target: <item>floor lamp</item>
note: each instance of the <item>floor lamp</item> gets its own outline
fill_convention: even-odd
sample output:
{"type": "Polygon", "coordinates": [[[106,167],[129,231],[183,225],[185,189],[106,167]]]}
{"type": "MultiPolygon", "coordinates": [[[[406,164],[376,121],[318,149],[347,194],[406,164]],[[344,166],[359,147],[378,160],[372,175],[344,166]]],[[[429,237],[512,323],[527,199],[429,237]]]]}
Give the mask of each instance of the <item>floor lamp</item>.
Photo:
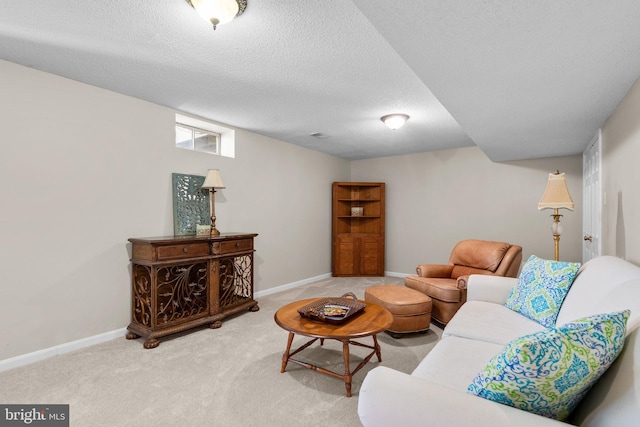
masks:
{"type": "Polygon", "coordinates": [[[554,213],[550,215],[553,219],[552,230],[555,247],[555,260],[559,261],[559,244],[561,232],[560,219],[563,215],[559,214],[559,209],[566,209],[573,210],[574,203],[569,193],[566,181],[565,174],[556,170],[555,173],[549,175],[546,189],[538,205],[538,210],[547,209],[554,209],[554,213]]]}
{"type": "Polygon", "coordinates": [[[210,236],[219,236],[220,234],[215,225],[216,216],[215,215],[215,195],[216,189],[223,189],[225,188],[220,176],[218,169],[209,169],[205,178],[205,180],[201,188],[204,189],[208,189],[210,193],[210,205],[211,221],[210,236]]]}

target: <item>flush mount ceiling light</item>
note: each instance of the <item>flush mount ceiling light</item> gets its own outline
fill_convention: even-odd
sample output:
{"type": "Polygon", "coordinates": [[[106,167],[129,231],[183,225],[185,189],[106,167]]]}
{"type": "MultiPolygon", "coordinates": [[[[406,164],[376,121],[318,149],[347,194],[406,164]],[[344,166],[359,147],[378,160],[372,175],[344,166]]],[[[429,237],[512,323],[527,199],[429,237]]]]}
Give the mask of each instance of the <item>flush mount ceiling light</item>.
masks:
{"type": "Polygon", "coordinates": [[[247,0],[186,0],[196,11],[201,17],[212,24],[215,31],[217,25],[228,23],[238,16],[243,13],[247,5],[247,0]]]}
{"type": "Polygon", "coordinates": [[[410,117],[405,114],[389,114],[381,117],[381,121],[385,123],[391,130],[396,130],[402,127],[410,117]]]}

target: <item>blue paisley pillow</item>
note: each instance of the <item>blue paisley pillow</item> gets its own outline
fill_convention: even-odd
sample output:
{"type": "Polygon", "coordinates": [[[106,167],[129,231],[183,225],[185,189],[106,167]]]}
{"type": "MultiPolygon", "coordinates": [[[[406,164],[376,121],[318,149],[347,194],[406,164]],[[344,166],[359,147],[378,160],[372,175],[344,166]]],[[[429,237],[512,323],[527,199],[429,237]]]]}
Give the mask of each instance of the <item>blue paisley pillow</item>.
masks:
{"type": "Polygon", "coordinates": [[[565,262],[541,259],[533,254],[525,263],[514,287],[504,305],[508,308],[521,314],[549,328],[554,326],[562,303],[571,286],[580,266],[580,263],[565,262]]]}
{"type": "Polygon", "coordinates": [[[483,398],[558,420],[565,420],[597,380],[610,366],[623,348],[629,309],[621,312],[592,316],[545,331],[524,336],[510,342],[501,353],[493,357],[483,371],[479,373],[468,387],[468,391],[483,398]]]}

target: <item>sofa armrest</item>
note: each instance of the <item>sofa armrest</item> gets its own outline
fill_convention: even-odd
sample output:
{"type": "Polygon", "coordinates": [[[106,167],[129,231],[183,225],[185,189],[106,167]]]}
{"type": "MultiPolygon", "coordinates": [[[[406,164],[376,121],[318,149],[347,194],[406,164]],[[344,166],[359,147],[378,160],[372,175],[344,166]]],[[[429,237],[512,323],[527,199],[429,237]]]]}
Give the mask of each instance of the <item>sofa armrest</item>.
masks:
{"type": "Polygon", "coordinates": [[[450,278],[453,270],[453,265],[435,264],[422,264],[417,266],[416,271],[417,275],[421,277],[449,278],[450,278]]]}
{"type": "Polygon", "coordinates": [[[377,367],[368,373],[359,391],[358,414],[364,427],[379,427],[398,426],[409,427],[430,425],[434,426],[463,427],[473,426],[482,427],[536,427],[567,426],[567,424],[518,409],[486,400],[482,398],[385,367],[377,367]]]}
{"type": "Polygon", "coordinates": [[[508,277],[485,275],[474,274],[469,276],[467,283],[467,301],[482,301],[491,302],[499,304],[504,304],[513,288],[517,284],[517,279],[508,277]]]}

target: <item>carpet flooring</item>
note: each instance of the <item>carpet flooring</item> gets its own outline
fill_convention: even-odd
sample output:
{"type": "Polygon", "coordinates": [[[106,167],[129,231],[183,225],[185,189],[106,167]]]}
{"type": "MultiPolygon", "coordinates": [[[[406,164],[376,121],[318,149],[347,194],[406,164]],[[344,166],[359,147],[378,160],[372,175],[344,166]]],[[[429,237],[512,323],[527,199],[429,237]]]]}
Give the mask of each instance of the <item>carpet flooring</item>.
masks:
{"type": "MultiPolygon", "coordinates": [[[[381,364],[410,374],[441,336],[442,330],[435,325],[425,334],[413,334],[397,340],[384,333],[378,336],[382,351],[382,362],[378,363],[375,357],[353,377],[353,397],[347,399],[343,380],[290,363],[285,373],[280,373],[281,360],[286,344],[288,333],[275,324],[273,317],[278,308],[292,301],[310,297],[339,296],[351,290],[362,300],[366,287],[385,283],[402,284],[402,279],[390,277],[370,278],[331,278],[289,290],[259,298],[260,311],[243,313],[224,320],[221,329],[202,328],[162,339],[159,347],[148,351],[142,347],[143,339],[127,341],[125,337],[0,373],[0,404],[70,404],[70,425],[74,427],[129,426],[311,426],[360,426],[357,407],[359,389],[368,371],[381,364]]],[[[338,372],[343,372],[342,343],[328,339],[322,348],[317,342],[296,357],[338,372]]],[[[367,349],[351,345],[351,364],[353,370],[367,353],[367,349]]],[[[296,336],[293,348],[303,343],[305,338],[296,336]]]]}

